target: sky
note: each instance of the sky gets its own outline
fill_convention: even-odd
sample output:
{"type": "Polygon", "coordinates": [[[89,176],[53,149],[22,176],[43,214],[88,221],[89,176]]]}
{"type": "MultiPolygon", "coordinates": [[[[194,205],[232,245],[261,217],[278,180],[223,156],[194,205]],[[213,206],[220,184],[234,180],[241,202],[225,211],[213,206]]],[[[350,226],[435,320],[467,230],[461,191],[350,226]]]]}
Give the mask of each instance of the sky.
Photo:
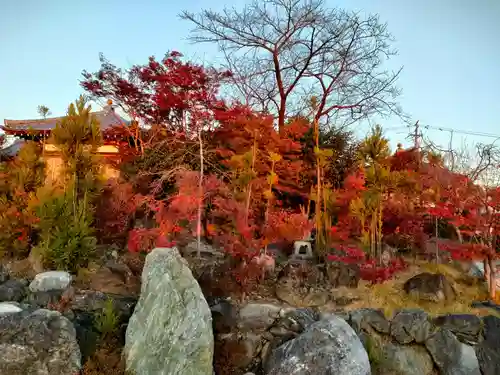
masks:
{"type": "MultiPolygon", "coordinates": [[[[99,68],[99,52],[103,53],[114,64],[124,69],[138,63],[145,63],[151,54],[161,58],[167,51],[175,49],[194,61],[217,65],[221,58],[216,46],[191,44],[187,39],[191,25],[177,16],[184,10],[196,12],[202,9],[220,10],[225,5],[241,8],[247,0],[187,0],[181,1],[151,0],[131,1],[105,0],[68,1],[64,0],[0,0],[0,120],[38,118],[37,105],[47,105],[54,115],[64,115],[68,105],[82,93],[79,83],[82,70],[95,71],[99,68]]],[[[404,68],[397,84],[403,91],[400,102],[413,121],[419,120],[424,136],[446,147],[452,134],[446,129],[455,129],[452,137],[454,148],[463,143],[492,142],[500,135],[500,119],[497,113],[500,85],[500,73],[496,66],[500,60],[500,21],[500,0],[467,1],[463,0],[422,0],[418,1],[376,0],[327,0],[328,5],[367,13],[377,13],[396,39],[393,45],[400,53],[386,65],[390,69],[404,68]],[[486,133],[492,136],[478,136],[477,133],[486,133]]],[[[408,130],[398,118],[374,119],[387,129],[386,134],[394,146],[396,142],[409,143],[405,140],[408,130]]],[[[363,136],[369,130],[368,123],[352,126],[357,135],[363,136]]]]}

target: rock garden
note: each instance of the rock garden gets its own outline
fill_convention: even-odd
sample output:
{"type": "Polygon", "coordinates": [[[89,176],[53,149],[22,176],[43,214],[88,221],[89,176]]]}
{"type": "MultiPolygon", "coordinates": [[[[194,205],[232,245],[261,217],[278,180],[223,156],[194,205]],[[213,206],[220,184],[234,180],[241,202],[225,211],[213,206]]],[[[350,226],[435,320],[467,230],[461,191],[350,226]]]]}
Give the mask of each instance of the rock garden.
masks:
{"type": "Polygon", "coordinates": [[[195,41],[218,42],[230,50],[247,51],[232,70],[196,64],[175,50],[125,69],[114,65],[103,56],[96,72],[82,71],[79,82],[84,94],[68,106],[65,115],[50,118],[47,106],[39,106],[39,120],[5,120],[0,139],[0,375],[416,375],[500,375],[499,271],[496,264],[500,256],[500,189],[497,176],[500,151],[495,145],[477,145],[475,157],[444,151],[433,143],[422,144],[417,121],[413,145],[392,150],[382,126],[375,126],[359,140],[350,126],[384,113],[398,112],[396,74],[384,70],[381,63],[392,54],[391,37],[378,17],[328,8],[324,2],[255,1],[243,11],[183,13],[182,18],[195,26],[195,41]]]}
{"type": "MultiPolygon", "coordinates": [[[[477,279],[478,285],[454,278],[452,273],[468,275],[456,267],[442,267],[443,273],[422,272],[410,277],[419,267],[408,272],[406,282],[392,285],[393,292],[385,294],[388,304],[376,308],[377,297],[367,299],[362,281],[347,286],[317,285],[297,275],[277,271],[242,300],[233,280],[234,291],[221,294],[220,290],[231,291],[231,282],[226,276],[225,257],[215,251],[198,266],[176,248],[157,248],[147,255],[140,276],[142,286],[138,294],[131,293],[126,279],[136,276],[127,263],[132,264],[132,256],[108,260],[96,274],[109,270],[109,275],[121,276],[122,290],[110,276],[109,285],[114,284],[112,293],[100,291],[64,271],[49,271],[21,278],[14,265],[3,266],[0,281],[0,343],[4,354],[0,360],[0,373],[11,374],[201,374],[254,374],[258,375],[295,373],[306,374],[329,374],[339,370],[346,374],[498,374],[500,359],[499,341],[500,319],[495,305],[469,305],[456,294],[465,287],[486,293],[486,288],[477,279]],[[283,292],[281,283],[296,283],[296,294],[304,293],[299,286],[319,295],[328,292],[328,296],[303,299],[300,305],[293,305],[293,291],[283,292]],[[207,271],[213,276],[205,280],[207,271]]],[[[281,268],[299,267],[295,261],[286,261],[281,268]]],[[[372,293],[381,293],[386,286],[372,286],[372,293]]],[[[313,263],[303,262],[299,266],[308,268],[314,268],[313,263]]]]}

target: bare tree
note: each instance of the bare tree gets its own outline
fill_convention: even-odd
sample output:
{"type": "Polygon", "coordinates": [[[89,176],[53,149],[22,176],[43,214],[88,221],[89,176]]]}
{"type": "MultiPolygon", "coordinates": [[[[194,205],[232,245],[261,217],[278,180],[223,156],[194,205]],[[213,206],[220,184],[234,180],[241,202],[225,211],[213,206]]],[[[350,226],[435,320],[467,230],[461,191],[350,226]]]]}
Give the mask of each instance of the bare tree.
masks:
{"type": "Polygon", "coordinates": [[[444,163],[450,171],[462,174],[468,177],[471,181],[479,183],[486,187],[496,186],[500,186],[500,174],[498,170],[500,163],[500,147],[496,144],[497,140],[491,143],[478,143],[472,146],[463,142],[460,148],[453,148],[451,142],[447,148],[438,145],[429,139],[424,138],[425,149],[433,151],[444,156],[444,163]]]}
{"type": "Polygon", "coordinates": [[[324,0],[254,0],[242,10],[225,8],[221,13],[205,9],[199,14],[183,12],[180,17],[195,24],[190,39],[196,43],[206,42],[216,43],[225,56],[225,64],[233,73],[233,83],[238,92],[238,96],[257,109],[274,114],[277,118],[280,131],[284,128],[287,116],[306,113],[311,97],[315,97],[318,103],[313,117],[323,123],[334,119],[337,125],[345,125],[375,114],[384,115],[401,112],[396,100],[400,92],[394,84],[401,70],[391,72],[383,68],[384,62],[397,53],[391,48],[392,36],[387,30],[387,25],[380,22],[378,16],[372,15],[364,18],[358,13],[326,8],[324,0]]]}

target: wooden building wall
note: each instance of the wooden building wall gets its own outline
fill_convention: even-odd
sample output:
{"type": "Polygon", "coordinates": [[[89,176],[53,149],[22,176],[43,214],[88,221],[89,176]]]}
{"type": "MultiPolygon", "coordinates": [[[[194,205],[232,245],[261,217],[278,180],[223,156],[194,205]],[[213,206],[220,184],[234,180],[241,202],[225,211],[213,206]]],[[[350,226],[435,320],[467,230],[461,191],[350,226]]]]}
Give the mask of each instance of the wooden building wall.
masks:
{"type": "MultiPolygon", "coordinates": [[[[63,165],[62,159],[55,145],[46,144],[45,147],[44,159],[46,163],[46,183],[55,184],[60,178],[63,165]]],[[[106,145],[101,147],[97,150],[103,157],[101,158],[102,164],[101,172],[104,179],[119,178],[121,172],[108,163],[109,159],[118,157],[118,149],[114,146],[106,145]]]]}

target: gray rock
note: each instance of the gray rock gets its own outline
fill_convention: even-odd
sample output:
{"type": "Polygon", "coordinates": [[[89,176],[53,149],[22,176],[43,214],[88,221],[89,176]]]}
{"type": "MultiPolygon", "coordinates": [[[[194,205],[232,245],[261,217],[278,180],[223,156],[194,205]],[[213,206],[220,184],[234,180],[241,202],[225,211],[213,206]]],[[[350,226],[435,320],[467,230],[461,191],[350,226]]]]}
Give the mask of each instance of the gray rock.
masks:
{"type": "Polygon", "coordinates": [[[480,344],[475,347],[476,354],[478,359],[481,370],[483,375],[495,375],[500,374],[500,319],[491,315],[483,318],[483,335],[484,339],[480,344]]]}
{"type": "Polygon", "coordinates": [[[10,314],[20,312],[22,311],[22,309],[18,304],[10,302],[0,302],[0,316],[7,314],[10,314]]]}
{"type": "Polygon", "coordinates": [[[486,341],[484,341],[475,347],[476,356],[477,356],[482,375],[496,375],[500,374],[500,351],[498,347],[490,347],[486,341]]]}
{"type": "Polygon", "coordinates": [[[318,311],[312,308],[298,308],[285,313],[285,318],[291,319],[295,322],[300,325],[301,331],[305,330],[311,325],[320,319],[320,315],[318,311]]]}
{"type": "Polygon", "coordinates": [[[27,293],[27,282],[24,280],[20,280],[10,279],[0,285],[0,302],[4,302],[11,301],[19,302],[23,300],[27,293]]]}
{"type": "Polygon", "coordinates": [[[212,315],[213,330],[215,334],[222,333],[227,333],[234,329],[237,325],[238,311],[237,307],[231,303],[230,299],[220,298],[215,298],[207,297],[207,301],[210,307],[212,315]]]}
{"type": "Polygon", "coordinates": [[[427,314],[423,310],[415,309],[405,309],[396,313],[391,322],[390,334],[401,344],[408,344],[412,342],[420,343],[424,343],[434,331],[434,327],[431,323],[427,314]]]}
{"type": "Polygon", "coordinates": [[[335,374],[364,375],[372,374],[367,353],[353,329],[342,318],[331,316],[327,319],[321,320],[309,326],[307,330],[296,338],[287,342],[273,350],[265,365],[265,375],[288,375],[292,374],[311,375],[331,375],[335,374]]]}
{"type": "Polygon", "coordinates": [[[483,324],[483,332],[484,340],[488,343],[490,347],[495,347],[500,348],[500,319],[495,316],[489,315],[482,318],[483,324]]]}
{"type": "Polygon", "coordinates": [[[30,291],[34,293],[37,292],[44,292],[56,290],[63,290],[67,289],[70,285],[72,280],[72,276],[68,272],[62,271],[49,271],[37,274],[34,279],[29,286],[30,291]]]}
{"type": "Polygon", "coordinates": [[[5,266],[1,265],[0,266],[0,284],[6,282],[8,279],[9,281],[10,275],[8,270],[5,266]]]}
{"type": "Polygon", "coordinates": [[[45,308],[49,307],[49,305],[53,304],[57,304],[61,299],[64,293],[64,290],[52,290],[48,291],[29,292],[26,299],[24,301],[38,308],[45,308]]]}
{"type": "Polygon", "coordinates": [[[364,330],[367,331],[371,328],[375,329],[378,332],[386,334],[389,334],[390,330],[390,322],[386,318],[382,310],[380,309],[363,308],[361,309],[355,310],[350,313],[350,324],[353,329],[358,333],[364,330]]]}
{"type": "Polygon", "coordinates": [[[347,264],[339,262],[329,262],[326,266],[326,273],[332,287],[336,288],[344,286],[351,288],[357,288],[360,280],[360,270],[359,265],[355,264],[347,264]]]}
{"type": "MultiPolygon", "coordinates": [[[[220,251],[216,249],[212,246],[202,241],[200,244],[200,254],[207,255],[218,256],[223,255],[220,251]]],[[[198,250],[198,245],[197,241],[192,241],[182,249],[182,254],[185,255],[190,255],[197,254],[198,250]]]]}
{"type": "Polygon", "coordinates": [[[432,358],[424,347],[415,345],[402,345],[390,343],[386,343],[380,349],[380,356],[379,361],[376,365],[380,373],[395,373],[399,375],[412,375],[416,374],[421,375],[430,375],[434,374],[434,366],[432,358]]]}
{"type": "Polygon", "coordinates": [[[249,303],[241,308],[239,312],[238,328],[243,331],[264,330],[270,327],[279,316],[282,306],[269,303],[249,303]]]}
{"type": "Polygon", "coordinates": [[[404,291],[415,299],[420,300],[437,302],[446,300],[450,301],[455,299],[456,294],[451,284],[443,274],[437,274],[425,272],[414,276],[406,281],[403,286],[404,291]]]}
{"type": "Polygon", "coordinates": [[[480,333],[482,328],[482,324],[481,320],[478,316],[467,314],[448,314],[433,319],[433,323],[437,326],[444,328],[450,331],[461,341],[467,344],[475,344],[478,342],[480,333]]]}
{"type": "Polygon", "coordinates": [[[445,329],[437,329],[439,330],[424,343],[426,347],[440,371],[441,375],[481,375],[478,361],[473,347],[462,343],[449,331],[445,329]]]}
{"type": "Polygon", "coordinates": [[[115,312],[121,320],[128,321],[132,314],[137,301],[137,299],[133,297],[127,297],[119,295],[109,294],[91,290],[80,290],[75,293],[72,303],[71,301],[71,309],[78,312],[86,312],[93,313],[100,312],[105,306],[107,301],[111,299],[115,312]]]}
{"type": "Polygon", "coordinates": [[[73,375],[79,373],[81,366],[81,358],[74,327],[69,321],[58,312],[46,310],[37,310],[33,312],[24,311],[19,313],[0,316],[0,363],[0,374],[19,375],[73,375]]]}
{"type": "Polygon", "coordinates": [[[124,354],[127,370],[136,375],[156,374],[161,375],[213,375],[213,364],[214,340],[212,330],[212,321],[210,309],[186,262],[181,256],[176,248],[156,248],[147,256],[142,276],[142,285],[140,298],[127,327],[124,354]]]}

